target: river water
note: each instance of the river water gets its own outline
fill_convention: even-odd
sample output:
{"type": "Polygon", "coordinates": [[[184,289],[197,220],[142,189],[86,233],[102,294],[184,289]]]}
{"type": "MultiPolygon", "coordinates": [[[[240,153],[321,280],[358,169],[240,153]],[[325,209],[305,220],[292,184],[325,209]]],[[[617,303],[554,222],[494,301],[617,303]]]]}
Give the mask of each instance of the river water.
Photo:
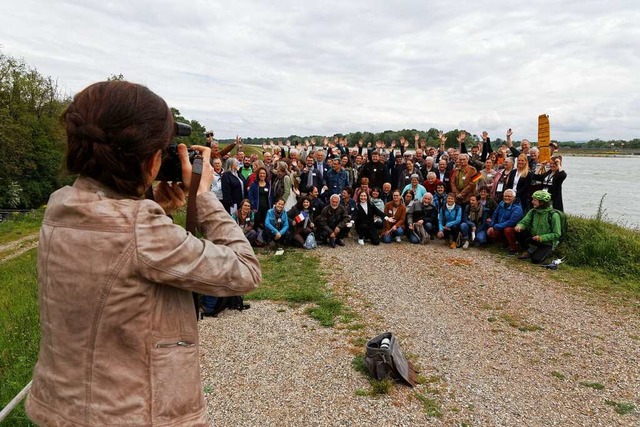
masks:
{"type": "Polygon", "coordinates": [[[563,167],[567,174],[567,178],[563,185],[563,196],[564,208],[567,213],[590,217],[595,216],[602,196],[606,193],[603,204],[607,220],[631,228],[640,229],[640,156],[616,157],[567,157],[563,157],[563,167]]]}

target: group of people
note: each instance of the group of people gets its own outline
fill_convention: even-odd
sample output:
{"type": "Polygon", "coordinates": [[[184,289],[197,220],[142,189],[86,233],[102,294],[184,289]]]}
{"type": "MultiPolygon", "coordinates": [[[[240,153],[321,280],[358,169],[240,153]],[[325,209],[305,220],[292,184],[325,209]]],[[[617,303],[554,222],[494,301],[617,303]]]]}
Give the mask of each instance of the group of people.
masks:
{"type": "Polygon", "coordinates": [[[289,244],[303,246],[311,233],[316,241],[333,247],[342,246],[347,235],[355,237],[359,245],[400,242],[405,238],[413,244],[426,244],[435,239],[442,239],[452,248],[483,247],[492,241],[504,241],[509,254],[539,262],[547,256],[558,243],[561,233],[560,219],[554,212],[563,211],[562,186],[566,176],[556,145],[550,147],[552,154],[550,161],[540,163],[540,150],[525,139],[517,149],[511,140],[512,132],[509,128],[505,144],[494,151],[487,133],[483,132],[481,140],[467,148],[467,135],[462,131],[458,137],[458,148],[445,149],[445,136],[440,134],[440,147],[427,146],[416,134],[414,150],[409,150],[409,142],[403,138],[387,147],[382,141],[366,146],[362,140],[352,147],[342,138],[327,139],[317,145],[311,140],[293,145],[289,142],[263,145],[262,158],[245,156],[240,139],[224,150],[237,149],[237,155],[226,158],[222,172],[222,159],[215,160],[213,189],[254,246],[271,245],[278,250],[289,244]],[[553,217],[551,221],[541,221],[542,216],[553,217]]]}

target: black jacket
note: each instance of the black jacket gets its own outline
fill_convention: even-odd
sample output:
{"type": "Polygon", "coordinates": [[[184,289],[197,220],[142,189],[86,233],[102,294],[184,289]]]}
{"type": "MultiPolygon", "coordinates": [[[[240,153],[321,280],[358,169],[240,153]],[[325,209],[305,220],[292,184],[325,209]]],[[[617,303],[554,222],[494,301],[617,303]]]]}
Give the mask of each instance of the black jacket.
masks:
{"type": "Polygon", "coordinates": [[[244,198],[248,198],[248,193],[246,190],[246,183],[243,176],[239,173],[235,176],[229,171],[227,171],[222,174],[221,179],[222,192],[223,196],[222,203],[226,210],[230,212],[232,206],[236,204],[236,208],[240,208],[240,204],[244,198]]]}

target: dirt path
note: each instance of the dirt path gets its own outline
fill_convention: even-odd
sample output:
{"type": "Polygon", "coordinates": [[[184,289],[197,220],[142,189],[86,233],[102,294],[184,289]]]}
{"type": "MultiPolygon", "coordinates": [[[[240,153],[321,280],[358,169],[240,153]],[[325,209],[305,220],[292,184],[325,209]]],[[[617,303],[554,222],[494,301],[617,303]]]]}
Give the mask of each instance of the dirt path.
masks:
{"type": "Polygon", "coordinates": [[[451,250],[439,244],[425,246],[398,244],[358,247],[350,241],[345,248],[317,250],[334,288],[361,317],[356,323],[332,329],[319,328],[298,309],[263,302],[245,313],[234,312],[202,322],[203,372],[210,410],[216,425],[405,425],[569,425],[638,426],[640,422],[640,318],[637,305],[625,307],[576,292],[550,280],[545,270],[508,257],[472,250],[451,250]],[[361,340],[387,330],[396,333],[404,350],[421,366],[425,383],[413,389],[396,386],[390,395],[377,398],[359,395],[369,387],[365,378],[350,367],[354,354],[361,351],[361,340]],[[626,402],[635,405],[635,409],[621,416],[616,409],[624,413],[626,402]]]}
{"type": "Polygon", "coordinates": [[[38,232],[30,235],[25,236],[19,239],[6,244],[0,245],[0,264],[14,258],[22,254],[27,251],[37,247],[38,243],[38,232]]]}

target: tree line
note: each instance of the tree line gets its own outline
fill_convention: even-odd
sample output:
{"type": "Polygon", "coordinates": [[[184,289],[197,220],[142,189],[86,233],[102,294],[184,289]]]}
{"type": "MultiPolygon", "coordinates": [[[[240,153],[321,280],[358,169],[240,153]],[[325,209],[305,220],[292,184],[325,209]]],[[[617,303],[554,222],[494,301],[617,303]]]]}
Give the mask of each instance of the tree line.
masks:
{"type": "MultiPolygon", "coordinates": [[[[46,202],[51,193],[62,186],[72,183],[74,178],[66,173],[64,163],[66,145],[65,132],[61,117],[72,98],[62,93],[56,80],[42,75],[35,69],[21,61],[0,53],[0,189],[0,209],[24,209],[37,208],[46,202]]],[[[274,141],[290,141],[294,145],[314,138],[320,146],[324,138],[346,138],[349,145],[355,145],[361,139],[367,144],[382,141],[389,145],[393,140],[398,141],[403,137],[413,146],[416,133],[427,146],[439,146],[438,129],[432,128],[426,131],[413,129],[387,130],[377,133],[361,131],[344,134],[299,136],[295,135],[278,138],[269,137],[245,138],[244,144],[260,145],[274,141]]],[[[205,127],[197,121],[184,118],[178,109],[171,108],[174,118],[179,121],[190,124],[192,128],[192,136],[179,138],[188,145],[206,144],[205,127]]],[[[614,143],[616,147],[640,148],[640,139],[607,141],[597,139],[578,145],[587,148],[605,148],[614,143]]],[[[457,147],[457,136],[462,129],[454,129],[445,133],[447,147],[457,147]]],[[[467,143],[479,142],[479,137],[467,131],[467,143]]],[[[110,75],[109,80],[124,80],[124,75],[110,75]]],[[[579,146],[574,142],[560,143],[561,146],[579,146]]],[[[499,138],[493,141],[494,147],[499,146],[503,141],[499,138]]],[[[234,140],[220,140],[221,144],[234,140]]]]}

